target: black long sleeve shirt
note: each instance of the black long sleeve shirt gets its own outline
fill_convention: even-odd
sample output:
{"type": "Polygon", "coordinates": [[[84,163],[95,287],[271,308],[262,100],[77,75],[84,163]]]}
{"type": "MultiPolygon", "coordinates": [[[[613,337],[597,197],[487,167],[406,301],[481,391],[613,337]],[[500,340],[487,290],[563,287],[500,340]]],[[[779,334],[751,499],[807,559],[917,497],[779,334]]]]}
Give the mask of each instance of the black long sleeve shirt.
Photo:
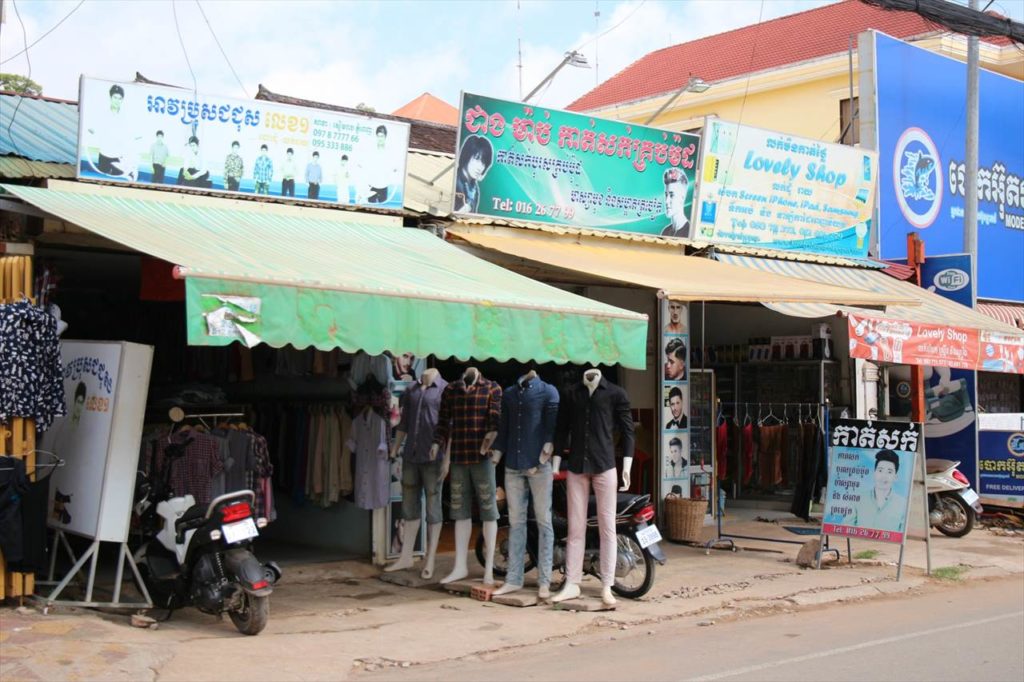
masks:
{"type": "Polygon", "coordinates": [[[615,448],[613,435],[616,428],[620,431],[622,450],[624,457],[633,457],[635,440],[629,400],[624,389],[602,378],[592,396],[584,383],[577,384],[568,390],[559,408],[556,436],[556,455],[569,448],[568,471],[579,474],[597,474],[615,468],[615,448]]]}

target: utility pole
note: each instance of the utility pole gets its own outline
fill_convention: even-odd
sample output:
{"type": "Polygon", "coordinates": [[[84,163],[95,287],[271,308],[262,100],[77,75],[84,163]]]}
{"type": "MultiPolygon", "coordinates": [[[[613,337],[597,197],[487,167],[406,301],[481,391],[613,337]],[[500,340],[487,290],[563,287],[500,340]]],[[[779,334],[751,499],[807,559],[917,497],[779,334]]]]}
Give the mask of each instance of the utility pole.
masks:
{"type": "MultiPolygon", "coordinates": [[[[971,257],[971,271],[972,305],[977,286],[978,234],[978,201],[977,190],[979,135],[979,37],[971,35],[967,39],[966,129],[965,152],[965,200],[963,234],[963,248],[971,257]]],[[[979,0],[970,0],[969,6],[971,10],[978,11],[979,0]]]]}

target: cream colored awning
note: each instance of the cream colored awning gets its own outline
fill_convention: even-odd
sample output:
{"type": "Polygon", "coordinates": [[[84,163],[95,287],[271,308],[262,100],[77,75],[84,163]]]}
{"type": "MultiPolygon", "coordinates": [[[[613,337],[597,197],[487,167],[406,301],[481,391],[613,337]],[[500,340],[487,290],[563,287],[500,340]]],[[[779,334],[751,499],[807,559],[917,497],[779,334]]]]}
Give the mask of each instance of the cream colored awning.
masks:
{"type": "Polygon", "coordinates": [[[688,256],[664,248],[578,237],[566,237],[509,228],[458,226],[448,229],[448,235],[476,246],[559,268],[585,273],[598,278],[653,288],[670,299],[689,301],[772,302],[808,302],[863,306],[917,305],[918,300],[905,296],[836,286],[729,265],[707,258],[688,256]]]}

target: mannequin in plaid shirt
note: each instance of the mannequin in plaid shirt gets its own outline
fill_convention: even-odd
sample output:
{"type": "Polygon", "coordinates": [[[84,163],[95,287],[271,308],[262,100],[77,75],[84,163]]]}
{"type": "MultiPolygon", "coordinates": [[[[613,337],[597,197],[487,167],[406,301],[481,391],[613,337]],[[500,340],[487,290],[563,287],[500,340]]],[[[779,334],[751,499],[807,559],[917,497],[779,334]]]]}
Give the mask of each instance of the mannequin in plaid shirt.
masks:
{"type": "Polygon", "coordinates": [[[463,579],[468,575],[467,558],[470,537],[472,530],[472,499],[476,497],[481,517],[486,556],[484,584],[493,584],[493,559],[498,517],[494,463],[489,455],[499,427],[502,391],[498,384],[483,377],[477,368],[469,367],[460,380],[450,383],[442,394],[440,410],[432,448],[432,459],[450,440],[450,467],[451,515],[455,522],[456,558],[454,570],[440,582],[444,584],[463,579]]]}

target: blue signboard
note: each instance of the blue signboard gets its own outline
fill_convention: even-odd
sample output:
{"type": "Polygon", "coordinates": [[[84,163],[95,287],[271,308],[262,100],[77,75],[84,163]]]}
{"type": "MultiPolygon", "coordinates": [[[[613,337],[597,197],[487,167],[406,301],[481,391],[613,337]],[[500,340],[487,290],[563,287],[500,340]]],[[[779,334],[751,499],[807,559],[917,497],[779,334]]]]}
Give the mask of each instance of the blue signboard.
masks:
{"type": "MultiPolygon", "coordinates": [[[[962,253],[965,180],[965,137],[966,65],[960,62],[876,33],[875,64],[879,162],[879,235],[882,259],[906,257],[906,233],[916,231],[926,243],[926,255],[962,253]]],[[[980,73],[978,251],[978,297],[1024,302],[1024,271],[1020,268],[1024,252],[1024,123],[1024,83],[983,69],[980,73]]]]}
{"type": "Polygon", "coordinates": [[[1017,430],[982,430],[979,435],[981,452],[980,465],[979,493],[984,497],[1020,504],[1024,501],[1024,432],[1017,430]]]}

